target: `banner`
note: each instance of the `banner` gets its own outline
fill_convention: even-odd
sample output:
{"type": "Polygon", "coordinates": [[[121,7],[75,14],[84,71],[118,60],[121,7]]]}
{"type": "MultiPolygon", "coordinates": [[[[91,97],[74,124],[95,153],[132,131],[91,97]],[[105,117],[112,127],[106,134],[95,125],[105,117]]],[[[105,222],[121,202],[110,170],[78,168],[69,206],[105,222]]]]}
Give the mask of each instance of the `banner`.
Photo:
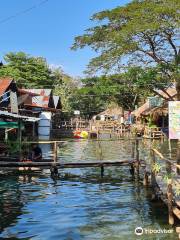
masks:
{"type": "Polygon", "coordinates": [[[180,101],[169,101],[169,138],[172,139],[180,139],[180,101]]]}

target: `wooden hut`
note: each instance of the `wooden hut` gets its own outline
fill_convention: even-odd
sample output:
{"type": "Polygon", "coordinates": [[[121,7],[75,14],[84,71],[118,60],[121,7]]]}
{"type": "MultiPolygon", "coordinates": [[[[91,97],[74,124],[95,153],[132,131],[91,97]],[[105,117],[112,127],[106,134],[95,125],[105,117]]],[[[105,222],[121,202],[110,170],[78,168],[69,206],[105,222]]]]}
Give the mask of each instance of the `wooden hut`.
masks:
{"type": "Polygon", "coordinates": [[[106,111],[101,112],[92,118],[98,120],[107,121],[120,120],[123,115],[124,115],[124,111],[122,107],[117,106],[115,107],[110,107],[105,110],[106,111]]]}

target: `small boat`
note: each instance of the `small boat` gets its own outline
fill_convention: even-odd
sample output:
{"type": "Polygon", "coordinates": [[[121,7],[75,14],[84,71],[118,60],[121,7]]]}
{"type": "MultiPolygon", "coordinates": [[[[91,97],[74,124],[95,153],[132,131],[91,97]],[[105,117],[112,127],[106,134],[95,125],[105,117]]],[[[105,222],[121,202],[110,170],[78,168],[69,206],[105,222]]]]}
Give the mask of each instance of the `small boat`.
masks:
{"type": "Polygon", "coordinates": [[[74,138],[80,139],[84,139],[88,138],[88,132],[86,131],[76,130],[73,132],[74,138]]]}

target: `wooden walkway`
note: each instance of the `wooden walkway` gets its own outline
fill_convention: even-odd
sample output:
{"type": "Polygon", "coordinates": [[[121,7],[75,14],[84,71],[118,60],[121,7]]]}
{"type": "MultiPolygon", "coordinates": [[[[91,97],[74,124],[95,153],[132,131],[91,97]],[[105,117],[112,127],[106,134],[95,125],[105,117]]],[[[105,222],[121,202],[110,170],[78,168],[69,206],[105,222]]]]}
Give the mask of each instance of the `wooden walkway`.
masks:
{"type": "Polygon", "coordinates": [[[16,168],[23,167],[27,167],[31,168],[32,167],[45,168],[53,166],[55,166],[59,168],[78,168],[97,167],[101,167],[122,166],[129,165],[133,164],[133,161],[129,160],[125,161],[103,161],[85,162],[68,163],[52,162],[29,162],[31,161],[23,162],[11,162],[1,161],[0,164],[0,169],[14,167],[18,167],[16,168]]]}

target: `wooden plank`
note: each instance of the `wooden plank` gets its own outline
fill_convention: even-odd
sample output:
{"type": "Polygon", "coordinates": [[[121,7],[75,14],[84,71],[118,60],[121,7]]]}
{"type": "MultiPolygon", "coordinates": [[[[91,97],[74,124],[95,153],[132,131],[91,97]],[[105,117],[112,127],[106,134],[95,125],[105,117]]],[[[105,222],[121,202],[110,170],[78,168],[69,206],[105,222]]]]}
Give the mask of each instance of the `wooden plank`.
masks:
{"type": "Polygon", "coordinates": [[[175,201],[177,206],[180,207],[180,201],[175,201]]]}
{"type": "Polygon", "coordinates": [[[0,168],[13,167],[47,167],[56,166],[60,168],[80,168],[93,167],[110,166],[120,166],[129,165],[133,163],[134,162],[130,161],[126,160],[128,161],[118,161],[114,162],[108,161],[88,162],[69,163],[65,163],[55,162],[57,163],[51,162],[4,162],[0,162],[0,168]]]}
{"type": "Polygon", "coordinates": [[[176,207],[174,207],[173,210],[174,215],[179,219],[180,219],[180,210],[176,207]]]}
{"type": "Polygon", "coordinates": [[[54,144],[55,142],[58,143],[65,143],[68,141],[42,141],[38,140],[40,141],[25,141],[21,143],[26,144],[37,144],[35,143],[40,144],[54,144]]]}

